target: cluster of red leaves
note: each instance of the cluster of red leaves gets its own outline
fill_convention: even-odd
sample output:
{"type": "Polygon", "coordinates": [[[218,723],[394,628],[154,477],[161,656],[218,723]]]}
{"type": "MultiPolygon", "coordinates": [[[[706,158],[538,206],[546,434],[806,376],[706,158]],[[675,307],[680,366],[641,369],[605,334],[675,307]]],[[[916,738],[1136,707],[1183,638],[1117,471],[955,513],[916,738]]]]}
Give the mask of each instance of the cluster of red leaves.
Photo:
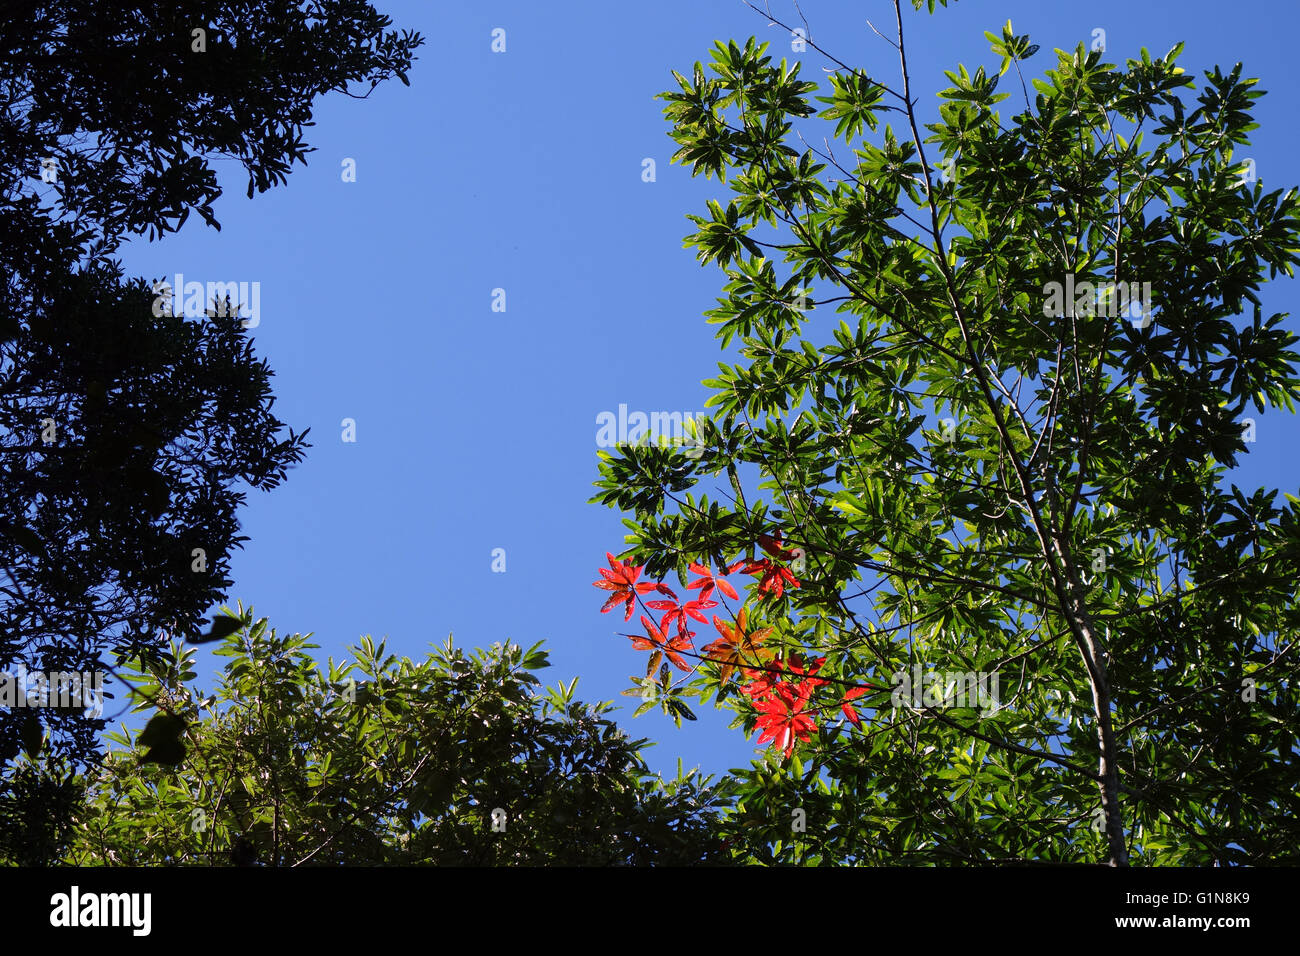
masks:
{"type": "Polygon", "coordinates": [[[783,752],[787,759],[792,753],[797,739],[807,743],[816,727],[815,717],[806,710],[816,688],[825,685],[827,681],[814,677],[826,659],[819,658],[805,665],[797,655],[791,655],[786,662],[775,661],[761,676],[741,687],[741,692],[750,698],[758,714],[757,726],[762,732],[758,741],[760,745],[769,741],[783,752]]]}
{"type": "MultiPolygon", "coordinates": [[[[771,559],[766,558],[750,562],[742,569],[742,573],[759,576],[759,593],[771,593],[778,598],[782,596],[785,586],[800,588],[799,582],[787,568],[773,563],[771,559]]],[[[759,537],[759,544],[766,553],[782,560],[789,560],[796,557],[796,553],[785,549],[782,545],[779,534],[774,537],[763,535],[759,537]]]]}
{"type": "MultiPolygon", "coordinates": [[[[719,605],[709,598],[714,590],[736,601],[740,595],[724,576],[738,572],[758,577],[757,597],[781,597],[786,587],[801,587],[791,570],[775,561],[792,559],[798,554],[783,547],[779,533],[774,536],[761,535],[758,542],[769,558],[736,561],[716,575],[706,564],[690,563],[690,570],[696,577],[686,588],[701,591],[698,597],[681,604],[675,592],[662,583],[638,581],[643,568],[619,561],[608,552],[609,569],[599,568],[602,579],[593,583],[596,587],[613,592],[602,608],[602,614],[621,603],[626,606],[625,620],[630,620],[638,596],[654,591],[668,598],[644,602],[647,609],[664,612],[658,624],[645,614],[640,619],[647,636],[629,635],[635,649],[660,653],[684,672],[694,669],[681,655],[688,654],[720,664],[719,679],[724,686],[733,673],[740,673],[742,692],[758,712],[759,745],[771,741],[788,759],[798,741],[808,742],[816,728],[815,709],[809,709],[815,690],[831,682],[815,676],[825,661],[824,656],[806,663],[797,653],[765,664],[770,656],[762,644],[773,628],[751,628],[746,607],[741,607],[731,623],[714,614],[711,622],[721,636],[695,654],[690,621],[709,623],[703,612],[719,605]]],[[[866,693],[867,687],[851,688],[839,704],[846,718],[858,727],[862,723],[851,702],[866,693]]]]}

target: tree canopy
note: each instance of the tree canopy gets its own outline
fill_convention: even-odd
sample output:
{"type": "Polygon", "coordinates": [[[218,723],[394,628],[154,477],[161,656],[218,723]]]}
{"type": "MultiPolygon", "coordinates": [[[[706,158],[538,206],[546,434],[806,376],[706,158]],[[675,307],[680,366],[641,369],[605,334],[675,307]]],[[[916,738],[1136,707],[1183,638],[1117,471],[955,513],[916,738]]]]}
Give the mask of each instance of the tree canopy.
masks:
{"type": "Polygon", "coordinates": [[[726,184],[684,242],[727,276],[722,299],[707,315],[730,358],[706,384],[714,393],[692,449],[643,444],[601,454],[598,502],[632,512],[626,560],[605,576],[628,610],[669,573],[721,604],[717,641],[697,649],[688,610],[671,594],[663,622],[646,616],[638,648],[683,658],[687,673],[661,681],[650,698],[679,718],[689,696],[733,708],[746,733],[760,726],[776,746],[746,777],[733,823],[767,859],[784,862],[1257,864],[1296,860],[1297,717],[1287,684],[1295,668],[1300,497],[1236,487],[1231,472],[1255,439],[1253,413],[1293,406],[1300,389],[1294,333],[1261,308],[1260,284],[1292,269],[1300,249],[1295,193],[1248,182],[1242,157],[1259,91],[1238,65],[1196,81],[1177,64],[1182,47],[1112,65],[1101,50],[1043,52],[1011,27],[987,35],[1000,69],[950,70],[932,123],[909,65],[903,3],[883,34],[899,67],[893,77],[853,66],[809,39],[830,73],[823,89],[755,40],[721,43],[663,96],[679,163],[726,184]],[[744,599],[723,593],[728,571],[758,578],[744,599]]]}
{"type": "Polygon", "coordinates": [[[309,635],[281,635],[244,608],[226,613],[237,629],[216,651],[227,660],[219,684],[210,694],[194,686],[194,648],[175,647],[173,663],[159,670],[139,662],[130,677],[134,705],[153,715],[141,731],[109,735],[116,744],[101,769],[84,780],[85,797],[61,861],[84,865],[258,864],[263,865],[603,865],[692,864],[726,857],[714,820],[727,803],[726,787],[690,773],[666,782],[649,772],[640,753],[647,741],[631,739],[608,718],[609,704],[586,705],[574,697],[577,680],[545,691],[532,672],[549,664],[540,644],[527,649],[511,643],[468,654],[448,640],[421,663],[386,654],[385,643],[363,638],[351,663],[319,665],[310,655],[309,635]]]}

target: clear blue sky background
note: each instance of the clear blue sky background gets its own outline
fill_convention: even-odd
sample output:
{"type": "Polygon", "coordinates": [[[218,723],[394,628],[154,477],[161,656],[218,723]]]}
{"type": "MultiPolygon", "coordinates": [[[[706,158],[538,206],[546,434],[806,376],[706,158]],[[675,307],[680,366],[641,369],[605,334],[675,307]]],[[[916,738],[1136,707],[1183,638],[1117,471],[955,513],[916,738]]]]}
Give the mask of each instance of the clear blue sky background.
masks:
{"type": "MultiPolygon", "coordinates": [[[[125,249],[127,271],[149,277],[262,283],[256,349],[273,365],[278,417],[310,432],[315,447],[279,490],[251,495],[241,521],[250,541],[235,559],[230,604],[240,598],[282,631],[313,631],[321,653],[339,656],[364,633],[388,638],[390,651],[419,658],[451,631],[462,646],[546,640],[554,666],[539,675],[548,683],[580,675],[580,698],[613,699],[645,661],[623,636],[621,613],[598,614],[604,594],[591,586],[606,551],[623,549],[621,515],[587,502],[596,479],[596,416],[604,410],[701,411],[721,352],[701,313],[714,306],[725,277],[713,265],[702,269],[680,242],[707,199],[729,191],[668,162],[674,147],[655,94],[674,87],[669,69],[687,73],[718,38],[771,40],[770,54],[804,61],[803,78],[825,81],[819,53],[791,53],[790,37],[739,2],[432,3],[425,0],[375,0],[398,26],[426,36],[408,89],[394,81],[360,102],[334,94],[318,104],[308,167],[296,166],[288,185],[247,200],[243,170],[225,160],[219,234],[194,217],[180,234],[125,249]],[[492,29],[506,29],[506,53],[490,51],[492,29]],[[493,548],[506,549],[507,572],[491,572],[493,548]],[[491,311],[492,289],[506,289],[507,312],[491,311]],[[343,418],[356,419],[357,442],[341,441],[343,418]],[[341,181],[343,159],[356,159],[357,182],[341,181]],[[642,182],[642,160],[657,162],[657,182],[642,182]]],[[[1191,74],[1241,61],[1269,94],[1258,102],[1252,156],[1267,189],[1299,183],[1294,38],[1300,8],[1288,0],[1232,5],[1202,0],[1064,2],[965,0],[946,10],[907,16],[913,90],[928,111],[957,63],[998,67],[982,31],[999,32],[1007,19],[1042,48],[1029,63],[1036,76],[1098,28],[1105,29],[1109,63],[1187,43],[1180,62],[1191,74]]],[[[651,766],[671,774],[678,757],[711,773],[746,764],[756,752],[716,711],[679,730],[657,711],[632,721],[633,699],[622,698],[618,718],[632,734],[660,742],[648,754],[651,766]]],[[[802,0],[814,41],[886,81],[897,78],[897,55],[866,26],[867,16],[889,35],[893,5],[882,0],[802,0]]],[[[1300,425],[1276,413],[1264,416],[1238,483],[1296,491],[1292,461],[1300,425]]],[[[1283,280],[1265,288],[1265,312],[1294,310],[1298,287],[1283,280]]],[[[773,0],[773,14],[797,23],[790,0],[773,0]]],[[[1001,109],[1007,115],[1023,107],[1016,84],[1001,109]]]]}

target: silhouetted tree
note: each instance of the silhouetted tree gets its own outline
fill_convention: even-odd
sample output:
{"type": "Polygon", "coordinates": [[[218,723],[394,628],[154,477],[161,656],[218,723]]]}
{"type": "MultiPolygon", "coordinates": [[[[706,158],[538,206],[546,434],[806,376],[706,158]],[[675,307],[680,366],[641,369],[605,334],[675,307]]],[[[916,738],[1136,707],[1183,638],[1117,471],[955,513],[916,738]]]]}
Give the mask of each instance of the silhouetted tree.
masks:
{"type": "MultiPolygon", "coordinates": [[[[284,181],[294,160],[306,161],[302,134],[317,96],[332,90],[360,96],[393,75],[404,81],[421,37],[387,30],[391,21],[360,0],[310,2],[194,0],[107,5],[89,0],[7,3],[0,24],[0,670],[83,672],[104,669],[112,651],[166,657],[159,634],[197,636],[204,613],[225,596],[231,550],[241,544],[235,512],[245,495],[238,487],[274,488],[307,448],[303,438],[272,415],[271,370],[253,352],[232,301],[212,302],[204,315],[172,316],[143,279],[127,280],[112,254],[130,234],[154,237],[179,228],[192,210],[218,229],[211,205],[221,192],[210,160],[235,158],[249,173],[249,196],[284,181]]],[[[24,749],[76,765],[94,759],[103,720],[75,705],[56,709],[0,708],[0,768],[24,749]]]]}
{"type": "Polygon", "coordinates": [[[0,205],[9,210],[18,201],[24,180],[38,176],[52,159],[58,180],[50,184],[55,209],[72,215],[109,249],[121,234],[175,231],[193,210],[214,226],[212,203],[221,193],[210,158],[234,158],[249,172],[248,196],[285,181],[293,160],[305,162],[304,128],[311,123],[313,100],[332,89],[356,96],[395,76],[404,82],[421,38],[417,33],[385,31],[392,23],[363,0],[255,0],[172,0],[108,7],[97,0],[11,2],[0,28],[0,169],[7,172],[0,205]]]}

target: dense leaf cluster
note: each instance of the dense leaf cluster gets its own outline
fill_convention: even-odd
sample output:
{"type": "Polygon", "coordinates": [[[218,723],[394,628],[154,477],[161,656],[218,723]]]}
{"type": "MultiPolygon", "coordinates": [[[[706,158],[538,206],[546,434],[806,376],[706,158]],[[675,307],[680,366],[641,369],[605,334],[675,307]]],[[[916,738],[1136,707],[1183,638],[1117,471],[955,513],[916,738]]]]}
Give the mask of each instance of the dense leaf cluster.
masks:
{"type": "Polygon", "coordinates": [[[139,735],[109,735],[120,746],[87,782],[88,797],[65,861],[93,865],[195,864],[330,865],[611,865],[692,864],[721,859],[724,851],[713,820],[727,803],[726,787],[689,773],[667,783],[649,772],[640,753],[647,741],[630,739],[607,716],[610,704],[588,705],[574,699],[575,681],[544,692],[532,671],[549,665],[541,646],[496,645],[468,656],[448,640],[421,663],[386,655],[384,645],[363,637],[353,662],[321,668],[309,655],[308,635],[282,636],[241,608],[238,628],[216,652],[228,659],[218,687],[209,695],[194,687],[193,650],[177,648],[168,667],[134,672],[134,703],[156,714],[139,735]]]}

